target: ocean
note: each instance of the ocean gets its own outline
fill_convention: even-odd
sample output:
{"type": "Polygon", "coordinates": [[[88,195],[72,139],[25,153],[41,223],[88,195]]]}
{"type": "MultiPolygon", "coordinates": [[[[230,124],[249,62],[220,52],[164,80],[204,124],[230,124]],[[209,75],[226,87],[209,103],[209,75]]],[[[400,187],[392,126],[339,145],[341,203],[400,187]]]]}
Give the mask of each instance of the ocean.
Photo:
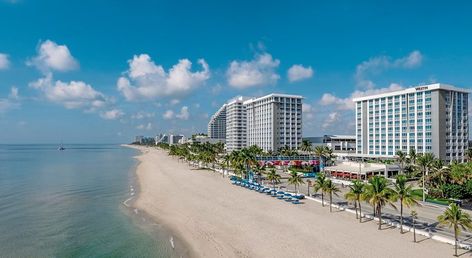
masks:
{"type": "Polygon", "coordinates": [[[64,145],[66,151],[59,151],[57,145],[0,145],[0,257],[179,257],[169,243],[169,237],[161,226],[142,216],[136,215],[134,210],[126,207],[122,202],[133,197],[134,183],[134,169],[137,163],[133,156],[137,154],[136,150],[116,145],[64,145]]]}

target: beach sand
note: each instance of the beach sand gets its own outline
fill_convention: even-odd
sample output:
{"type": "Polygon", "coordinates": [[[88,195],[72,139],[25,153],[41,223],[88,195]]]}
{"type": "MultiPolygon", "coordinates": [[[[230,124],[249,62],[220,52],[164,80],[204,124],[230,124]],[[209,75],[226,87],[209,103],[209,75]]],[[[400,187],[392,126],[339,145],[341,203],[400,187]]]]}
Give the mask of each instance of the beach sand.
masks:
{"type": "Polygon", "coordinates": [[[431,240],[421,236],[416,236],[420,243],[413,243],[411,233],[401,235],[398,229],[392,229],[385,225],[383,230],[377,230],[377,224],[371,221],[359,223],[351,213],[335,211],[331,214],[328,207],[322,207],[319,203],[305,200],[303,204],[296,205],[262,194],[232,185],[227,178],[223,178],[221,174],[206,170],[193,169],[187,164],[167,155],[165,151],[152,148],[136,147],[142,149],[142,154],[136,158],[140,161],[136,171],[141,192],[133,205],[137,208],[143,210],[156,220],[169,228],[189,246],[191,255],[198,257],[450,257],[453,253],[453,246],[431,240]]]}

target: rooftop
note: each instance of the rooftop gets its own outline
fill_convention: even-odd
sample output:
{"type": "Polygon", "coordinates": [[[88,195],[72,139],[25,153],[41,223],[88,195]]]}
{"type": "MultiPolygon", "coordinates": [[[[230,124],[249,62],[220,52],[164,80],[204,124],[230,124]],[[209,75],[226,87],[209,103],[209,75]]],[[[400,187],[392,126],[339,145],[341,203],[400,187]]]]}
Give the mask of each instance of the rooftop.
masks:
{"type": "Polygon", "coordinates": [[[439,83],[434,83],[436,84],[422,85],[421,85],[409,88],[398,90],[383,93],[370,95],[356,98],[353,98],[354,103],[355,102],[372,99],[384,97],[388,97],[393,96],[405,94],[419,92],[429,90],[438,90],[442,89],[445,90],[456,91],[466,93],[470,93],[471,91],[469,89],[459,88],[456,87],[451,85],[439,83]]]}

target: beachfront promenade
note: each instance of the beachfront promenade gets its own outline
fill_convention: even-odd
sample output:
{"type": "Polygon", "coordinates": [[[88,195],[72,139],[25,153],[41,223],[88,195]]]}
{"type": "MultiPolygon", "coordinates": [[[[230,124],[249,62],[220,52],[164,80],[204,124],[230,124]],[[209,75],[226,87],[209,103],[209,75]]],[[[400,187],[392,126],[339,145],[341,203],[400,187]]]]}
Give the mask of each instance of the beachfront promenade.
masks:
{"type": "MultiPolygon", "coordinates": [[[[412,221],[410,215],[411,210],[417,211],[418,215],[417,219],[415,221],[416,229],[425,231],[435,235],[444,236],[453,240],[454,236],[453,230],[447,227],[439,227],[437,218],[448,207],[421,201],[421,206],[414,206],[410,208],[403,206],[403,212],[404,216],[403,221],[405,226],[412,227],[412,221]]],[[[400,217],[399,213],[400,203],[394,203],[398,210],[388,205],[382,208],[382,219],[389,222],[400,223],[400,217]]],[[[338,207],[354,210],[354,206],[345,200],[343,195],[349,191],[349,188],[346,184],[343,188],[340,183],[338,186],[340,190],[337,196],[333,194],[333,205],[340,206],[338,207]]],[[[462,244],[472,246],[472,233],[465,231],[464,230],[459,238],[462,244]]],[[[365,202],[362,202],[362,213],[370,217],[373,217],[373,207],[365,202]]],[[[299,192],[308,196],[307,179],[304,179],[305,184],[300,186],[299,192]]],[[[287,180],[283,180],[279,186],[293,191],[293,186],[287,185],[287,180]]],[[[311,196],[321,201],[321,193],[315,193],[311,187],[310,192],[311,196]]],[[[326,205],[329,205],[329,197],[325,196],[324,200],[326,205]]],[[[471,214],[472,214],[469,210],[463,210],[471,214]]]]}
{"type": "MultiPolygon", "coordinates": [[[[404,205],[403,210],[403,215],[404,231],[411,231],[413,224],[410,214],[411,210],[415,210],[418,214],[415,224],[419,241],[424,241],[434,236],[449,243],[453,243],[454,236],[454,232],[452,228],[444,227],[440,227],[436,217],[440,216],[448,207],[426,202],[420,202],[421,205],[414,206],[409,208],[404,205]]],[[[340,191],[337,195],[332,195],[332,204],[340,211],[347,209],[351,211],[355,211],[353,203],[348,202],[343,196],[349,191],[348,181],[336,180],[332,180],[337,183],[340,191]]],[[[399,227],[400,223],[400,217],[399,213],[400,203],[398,200],[395,204],[398,210],[389,205],[382,207],[382,219],[386,228],[391,227],[399,227]]],[[[313,187],[308,188],[308,180],[314,181],[314,178],[306,178],[302,180],[306,183],[299,186],[298,192],[307,196],[312,197],[303,201],[308,202],[314,199],[321,203],[321,193],[317,193],[313,191],[313,187]]],[[[295,192],[294,187],[288,184],[288,179],[290,175],[279,170],[277,172],[282,178],[281,182],[275,187],[284,191],[295,192]]],[[[463,231],[459,238],[459,245],[468,250],[472,250],[472,232],[463,231]]],[[[362,207],[363,221],[377,220],[373,213],[373,207],[367,203],[362,202],[362,207]]],[[[325,193],[324,200],[325,205],[329,207],[329,197],[325,193]]],[[[272,187],[271,182],[265,182],[266,187],[272,187]]],[[[468,209],[463,211],[472,214],[468,209]]],[[[217,170],[221,173],[223,171],[217,170]]]]}
{"type": "Polygon", "coordinates": [[[420,243],[413,243],[411,233],[400,234],[398,230],[384,226],[382,230],[378,230],[374,222],[367,220],[363,223],[359,223],[354,214],[347,212],[330,212],[318,202],[304,199],[302,204],[296,205],[241,187],[232,185],[228,177],[224,177],[219,173],[192,166],[176,157],[169,157],[165,151],[153,148],[143,149],[143,153],[137,157],[140,162],[137,168],[137,174],[140,187],[140,192],[134,205],[138,209],[146,212],[160,224],[165,225],[174,233],[175,239],[188,244],[192,254],[197,257],[380,257],[449,257],[453,251],[453,246],[436,241],[419,239],[420,243]]]}

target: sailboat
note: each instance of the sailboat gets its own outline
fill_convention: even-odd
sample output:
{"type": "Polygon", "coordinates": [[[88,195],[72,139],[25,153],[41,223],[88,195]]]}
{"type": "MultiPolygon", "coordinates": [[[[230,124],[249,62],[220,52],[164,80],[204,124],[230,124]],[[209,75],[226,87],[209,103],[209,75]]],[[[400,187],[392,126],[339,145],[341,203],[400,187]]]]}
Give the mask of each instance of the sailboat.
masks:
{"type": "Polygon", "coordinates": [[[62,143],[62,141],[60,145],[58,148],[59,151],[64,151],[65,149],[62,143]]]}

